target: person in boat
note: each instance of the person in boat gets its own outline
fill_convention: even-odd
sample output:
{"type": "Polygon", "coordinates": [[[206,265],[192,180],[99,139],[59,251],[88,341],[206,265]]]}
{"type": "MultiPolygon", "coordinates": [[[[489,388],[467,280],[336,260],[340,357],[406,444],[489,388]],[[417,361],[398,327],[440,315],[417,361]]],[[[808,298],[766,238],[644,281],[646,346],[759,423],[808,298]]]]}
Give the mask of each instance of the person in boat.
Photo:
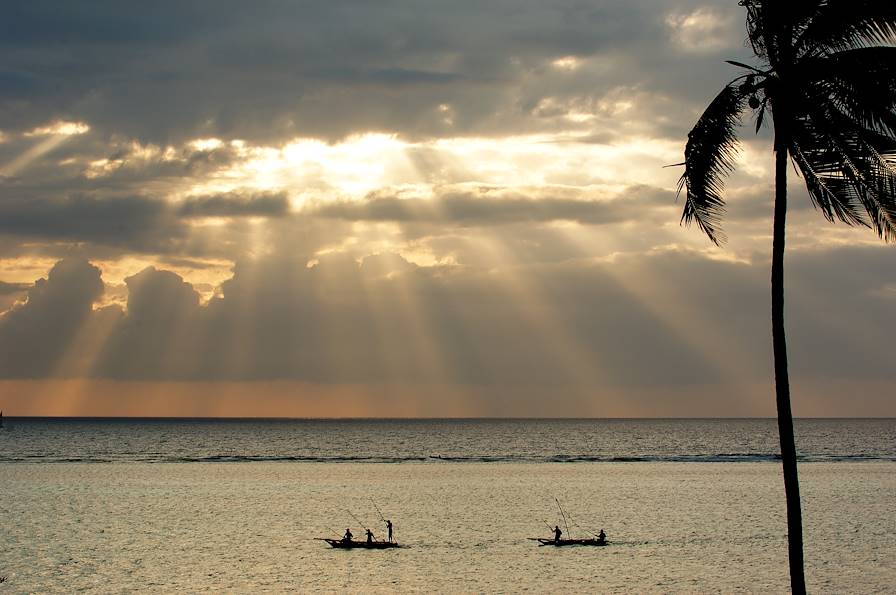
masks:
{"type": "Polygon", "coordinates": [[[373,542],[373,535],[372,531],[368,528],[367,530],[366,528],[366,533],[367,543],[369,544],[373,542]]]}
{"type": "Polygon", "coordinates": [[[603,529],[601,529],[598,535],[598,541],[601,542],[605,542],[606,540],[606,535],[603,529]]]}
{"type": "Polygon", "coordinates": [[[557,543],[561,540],[562,532],[559,528],[559,526],[555,524],[554,535],[554,539],[557,543]]]}
{"type": "Polygon", "coordinates": [[[393,526],[391,520],[386,520],[386,524],[388,533],[388,541],[391,543],[393,540],[393,526]]]}
{"type": "Polygon", "coordinates": [[[342,541],[347,543],[352,541],[353,536],[349,528],[347,528],[345,533],[342,539],[342,541]]]}

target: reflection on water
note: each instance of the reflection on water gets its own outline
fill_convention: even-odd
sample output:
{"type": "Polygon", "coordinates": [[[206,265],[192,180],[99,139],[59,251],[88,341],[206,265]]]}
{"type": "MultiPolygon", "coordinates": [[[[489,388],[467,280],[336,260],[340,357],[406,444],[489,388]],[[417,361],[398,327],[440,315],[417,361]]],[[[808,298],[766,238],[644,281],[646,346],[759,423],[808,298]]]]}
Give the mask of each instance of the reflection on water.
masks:
{"type": "MultiPolygon", "coordinates": [[[[107,463],[2,463],[0,575],[7,575],[6,592],[132,591],[244,592],[301,590],[348,591],[512,591],[629,592],[784,591],[788,588],[783,491],[778,465],[771,463],[408,463],[402,464],[249,462],[189,464],[107,463]],[[312,538],[339,535],[348,527],[361,536],[360,521],[381,535],[384,528],[373,503],[395,522],[396,538],[411,547],[389,551],[338,551],[312,538]],[[566,504],[572,535],[605,528],[612,544],[603,548],[544,548],[525,538],[548,535],[546,524],[562,524],[553,497],[566,504]]],[[[882,461],[808,463],[801,466],[807,545],[807,573],[810,589],[817,592],[881,592],[896,584],[896,571],[891,564],[894,533],[892,511],[896,506],[896,464],[882,461]]]]}
{"type": "MultiPolygon", "coordinates": [[[[377,462],[557,462],[600,461],[739,462],[776,460],[779,451],[776,422],[772,419],[682,420],[166,420],[8,419],[0,438],[0,462],[228,462],[264,461],[377,462]]],[[[889,419],[867,420],[796,420],[797,449],[803,461],[896,460],[896,420],[889,419]]]]}

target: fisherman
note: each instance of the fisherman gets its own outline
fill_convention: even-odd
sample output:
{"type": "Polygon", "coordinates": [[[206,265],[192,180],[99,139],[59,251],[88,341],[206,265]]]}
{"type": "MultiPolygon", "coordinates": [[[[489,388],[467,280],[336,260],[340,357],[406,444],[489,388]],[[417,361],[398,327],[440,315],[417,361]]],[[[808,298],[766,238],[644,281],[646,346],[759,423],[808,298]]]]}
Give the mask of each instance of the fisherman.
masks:
{"type": "Polygon", "coordinates": [[[369,544],[373,542],[373,535],[372,531],[368,528],[366,531],[367,543],[369,544]]]}
{"type": "Polygon", "coordinates": [[[344,536],[343,537],[342,541],[347,543],[352,541],[353,536],[349,528],[347,528],[344,536]]]}
{"type": "Polygon", "coordinates": [[[393,525],[391,521],[392,520],[386,520],[386,524],[388,533],[388,541],[391,543],[393,540],[393,525]]]}
{"type": "Polygon", "coordinates": [[[562,531],[560,530],[558,525],[555,525],[554,533],[555,539],[554,537],[555,542],[559,542],[561,538],[562,534],[562,531]]]}
{"type": "Polygon", "coordinates": [[[606,540],[606,535],[603,529],[601,529],[598,536],[598,541],[601,542],[605,542],[606,540]]]}

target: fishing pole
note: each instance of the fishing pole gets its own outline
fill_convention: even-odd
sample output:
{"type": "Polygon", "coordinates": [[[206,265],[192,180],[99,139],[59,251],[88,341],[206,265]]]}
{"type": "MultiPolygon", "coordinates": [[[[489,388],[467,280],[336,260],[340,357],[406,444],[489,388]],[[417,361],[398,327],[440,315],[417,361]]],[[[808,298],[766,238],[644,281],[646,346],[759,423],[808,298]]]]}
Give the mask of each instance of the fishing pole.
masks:
{"type": "Polygon", "coordinates": [[[559,510],[564,521],[565,527],[567,531],[567,536],[571,537],[571,535],[569,531],[569,528],[566,516],[559,502],[558,498],[554,497],[557,504],[559,510]]]}
{"type": "Polygon", "coordinates": [[[387,521],[379,508],[374,500],[371,498],[370,500],[382,521],[386,524],[387,521]]]}
{"type": "Polygon", "coordinates": [[[368,526],[355,516],[350,510],[346,509],[345,509],[348,513],[360,526],[366,530],[369,530],[368,526]]]}
{"type": "Polygon", "coordinates": [[[584,532],[589,533],[595,536],[597,536],[598,533],[588,528],[584,527],[575,521],[571,516],[567,514],[567,516],[572,524],[573,522],[573,526],[575,526],[584,532]]]}
{"type": "Polygon", "coordinates": [[[584,532],[590,534],[594,536],[598,536],[598,532],[593,531],[593,530],[586,527],[584,527],[576,522],[571,516],[570,520],[573,524],[575,526],[584,532]]]}

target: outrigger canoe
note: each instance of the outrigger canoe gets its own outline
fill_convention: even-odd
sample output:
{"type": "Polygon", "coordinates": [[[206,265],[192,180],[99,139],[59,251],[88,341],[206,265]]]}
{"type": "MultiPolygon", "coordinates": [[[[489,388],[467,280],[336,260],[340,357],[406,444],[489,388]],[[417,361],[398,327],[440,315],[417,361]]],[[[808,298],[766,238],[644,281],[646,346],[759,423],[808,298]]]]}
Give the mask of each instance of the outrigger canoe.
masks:
{"type": "Polygon", "coordinates": [[[334,548],[347,549],[386,549],[404,547],[395,542],[379,541],[366,542],[368,541],[348,541],[339,539],[321,538],[334,548]]]}
{"type": "Polygon", "coordinates": [[[593,538],[579,539],[563,539],[557,540],[549,538],[529,538],[539,542],[541,546],[566,546],[571,545],[594,546],[604,546],[609,545],[607,541],[593,538]]]}

